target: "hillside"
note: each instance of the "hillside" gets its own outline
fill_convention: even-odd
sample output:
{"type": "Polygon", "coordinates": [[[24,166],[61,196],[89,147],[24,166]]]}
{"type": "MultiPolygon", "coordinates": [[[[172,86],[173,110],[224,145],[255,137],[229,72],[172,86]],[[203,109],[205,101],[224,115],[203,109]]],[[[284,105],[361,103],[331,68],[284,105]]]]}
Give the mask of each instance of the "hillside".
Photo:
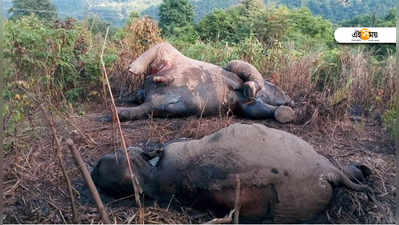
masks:
{"type": "MultiPolygon", "coordinates": [[[[87,5],[85,0],[52,0],[56,6],[60,17],[64,17],[71,16],[79,18],[83,17],[86,8],[90,14],[95,14],[107,21],[117,26],[123,25],[124,21],[127,17],[130,11],[138,11],[142,15],[147,15],[156,19],[158,18],[158,8],[163,0],[87,0],[87,5]]],[[[340,21],[349,19],[356,15],[365,14],[371,14],[375,13],[379,15],[386,13],[389,9],[395,7],[395,0],[349,0],[347,4],[342,0],[264,0],[265,4],[271,6],[285,5],[291,8],[304,7],[308,7],[314,15],[319,15],[335,23],[340,21]]],[[[197,21],[205,15],[209,13],[214,9],[219,8],[226,8],[240,2],[240,0],[190,0],[195,9],[195,21],[197,21]]],[[[7,11],[11,4],[11,0],[4,0],[3,13],[7,16],[7,11]]]]}

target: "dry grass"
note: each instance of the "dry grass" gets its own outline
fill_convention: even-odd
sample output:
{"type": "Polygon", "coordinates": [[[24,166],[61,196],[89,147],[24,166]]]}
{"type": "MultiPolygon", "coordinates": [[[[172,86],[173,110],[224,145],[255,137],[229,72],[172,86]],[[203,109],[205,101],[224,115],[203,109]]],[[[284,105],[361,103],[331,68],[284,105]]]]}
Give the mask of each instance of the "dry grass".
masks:
{"type": "MultiPolygon", "coordinates": [[[[344,164],[349,161],[359,162],[366,165],[372,169],[373,173],[368,183],[376,192],[377,204],[370,202],[364,193],[357,193],[343,189],[337,189],[331,205],[315,222],[321,223],[390,223],[394,221],[393,213],[395,209],[394,194],[395,190],[394,179],[394,150],[387,140],[386,135],[379,126],[369,121],[362,124],[353,124],[349,120],[327,124],[324,132],[318,131],[309,126],[291,124],[282,125],[270,120],[258,121],[270,127],[282,129],[300,136],[315,146],[316,151],[334,161],[344,164]]],[[[56,159],[54,148],[54,142],[50,137],[48,129],[40,126],[40,117],[38,114],[36,128],[19,136],[20,143],[27,144],[7,154],[6,161],[8,162],[5,180],[7,209],[5,223],[64,223],[71,222],[71,211],[64,181],[56,159]],[[34,133],[36,138],[32,139],[34,133]]],[[[128,145],[135,145],[153,143],[163,143],[180,138],[199,138],[236,122],[254,123],[254,121],[245,120],[229,117],[215,117],[198,119],[194,117],[182,119],[152,119],[126,122],[122,124],[128,145]]],[[[112,152],[119,147],[115,142],[112,125],[100,123],[93,120],[102,113],[83,116],[72,116],[68,118],[85,134],[91,137],[98,145],[93,144],[83,135],[75,139],[84,160],[89,166],[94,164],[102,155],[112,152]]],[[[199,223],[207,221],[212,218],[211,213],[204,211],[200,212],[180,205],[171,198],[171,204],[159,206],[155,203],[145,200],[145,223],[199,223]]],[[[78,199],[78,209],[83,223],[99,223],[100,219],[95,206],[85,186],[78,170],[75,166],[71,155],[64,148],[64,158],[69,174],[73,179],[75,197],[78,199]]],[[[133,198],[116,200],[103,196],[107,209],[112,221],[119,223],[137,223],[137,210],[133,198]]],[[[63,137],[69,137],[73,128],[67,122],[59,120],[55,126],[59,135],[63,137]]]]}
{"type": "Polygon", "coordinates": [[[359,49],[355,51],[348,49],[342,49],[328,60],[324,56],[331,53],[314,52],[303,56],[299,56],[287,54],[278,54],[272,57],[274,60],[272,65],[267,65],[268,61],[265,58],[264,68],[268,68],[267,79],[281,87],[292,97],[297,104],[296,109],[298,116],[296,123],[305,124],[313,124],[315,128],[323,128],[323,124],[327,122],[339,120],[358,114],[362,117],[373,115],[373,119],[380,118],[385,111],[390,109],[394,97],[397,91],[395,84],[395,58],[389,55],[386,60],[381,62],[377,61],[373,58],[372,53],[359,49]]]}
{"type": "Polygon", "coordinates": [[[118,43],[116,43],[117,47],[119,50],[118,60],[115,64],[110,73],[111,75],[111,82],[113,86],[113,89],[117,90],[121,93],[117,93],[117,95],[122,95],[125,93],[129,93],[142,85],[143,77],[130,77],[128,71],[128,66],[139,56],[148,49],[154,45],[162,41],[160,34],[160,30],[157,25],[156,22],[148,18],[145,17],[141,19],[136,19],[129,24],[125,27],[125,35],[122,40],[118,43]]]}

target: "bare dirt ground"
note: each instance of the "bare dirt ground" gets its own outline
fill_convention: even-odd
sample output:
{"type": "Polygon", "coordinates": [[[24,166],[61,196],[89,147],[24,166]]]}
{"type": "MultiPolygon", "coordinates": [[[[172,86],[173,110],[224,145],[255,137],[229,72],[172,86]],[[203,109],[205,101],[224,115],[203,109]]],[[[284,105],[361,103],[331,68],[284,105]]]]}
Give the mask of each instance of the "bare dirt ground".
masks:
{"type": "MultiPolygon", "coordinates": [[[[312,222],[317,223],[394,223],[395,201],[395,153],[393,144],[385,132],[377,122],[365,119],[361,121],[353,122],[348,119],[316,126],[312,125],[280,124],[272,120],[245,120],[234,117],[219,117],[203,118],[192,117],[179,119],[149,119],[122,123],[128,146],[149,143],[163,143],[178,138],[199,138],[235,122],[252,123],[259,123],[298,135],[313,145],[316,151],[336,163],[344,165],[350,161],[361,163],[371,168],[373,172],[367,183],[375,190],[377,202],[370,202],[365,193],[359,193],[337,188],[330,206],[312,222]]],[[[71,223],[72,216],[69,197],[64,179],[56,157],[54,141],[47,127],[43,127],[39,119],[35,128],[23,132],[17,138],[26,145],[16,146],[6,156],[7,167],[5,181],[6,212],[5,223],[71,223]]],[[[75,139],[75,143],[79,148],[84,161],[91,167],[102,156],[118,148],[115,129],[111,123],[96,122],[95,118],[105,113],[97,107],[92,107],[85,110],[88,114],[70,117],[70,121],[86,135],[75,139]],[[88,141],[88,136],[94,140],[95,144],[88,141]]],[[[145,201],[145,223],[202,223],[214,218],[210,212],[196,210],[181,206],[173,198],[168,206],[160,206],[155,202],[149,200],[145,201]]],[[[68,149],[63,143],[64,160],[73,183],[75,196],[78,202],[78,210],[82,223],[101,223],[101,218],[68,149]]],[[[103,200],[112,221],[119,223],[136,223],[138,215],[133,197],[122,199],[115,199],[102,195],[103,200]]],[[[59,136],[63,138],[70,137],[72,128],[64,120],[58,120],[55,125],[59,136]]]]}

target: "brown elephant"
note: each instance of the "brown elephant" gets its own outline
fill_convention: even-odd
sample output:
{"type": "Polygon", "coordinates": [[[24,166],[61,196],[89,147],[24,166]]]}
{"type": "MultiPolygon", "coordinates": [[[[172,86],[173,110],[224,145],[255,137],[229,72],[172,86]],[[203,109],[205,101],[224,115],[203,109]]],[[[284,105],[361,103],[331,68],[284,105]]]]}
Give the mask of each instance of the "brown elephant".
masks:
{"type": "MultiPolygon", "coordinates": [[[[199,208],[206,208],[212,210],[219,216],[234,208],[237,178],[240,182],[240,222],[259,222],[292,223],[309,221],[324,209],[329,203],[332,197],[334,187],[341,186],[357,191],[366,191],[370,189],[365,185],[355,183],[348,178],[359,175],[366,178],[370,173],[361,167],[349,167],[343,172],[337,168],[327,159],[314,151],[311,145],[295,135],[258,124],[249,125],[245,124],[235,124],[197,140],[177,141],[166,146],[156,165],[139,147],[132,147],[129,152],[133,168],[145,195],[161,202],[170,200],[173,196],[184,204],[199,208]]],[[[127,163],[122,153],[107,155],[100,159],[92,172],[92,176],[96,185],[103,191],[113,194],[125,194],[132,193],[132,188],[127,167],[127,163]]]]}
{"type": "Polygon", "coordinates": [[[183,55],[170,44],[165,42],[154,46],[145,52],[129,66],[129,70],[132,75],[145,75],[144,88],[135,93],[130,97],[131,101],[139,105],[135,107],[119,107],[117,111],[121,120],[132,120],[145,118],[149,114],[158,117],[177,117],[195,115],[207,116],[231,112],[251,119],[275,118],[281,122],[288,122],[294,119],[295,113],[289,106],[293,105],[292,101],[281,89],[269,82],[265,81],[256,68],[247,62],[236,60],[232,61],[224,68],[208,63],[191,59],[183,55]]]}

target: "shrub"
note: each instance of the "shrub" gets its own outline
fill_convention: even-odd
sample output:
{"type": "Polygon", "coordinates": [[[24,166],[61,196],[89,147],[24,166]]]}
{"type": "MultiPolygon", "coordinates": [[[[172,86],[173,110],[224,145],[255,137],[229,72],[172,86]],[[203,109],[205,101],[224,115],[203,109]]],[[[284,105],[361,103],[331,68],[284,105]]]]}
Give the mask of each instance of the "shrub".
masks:
{"type": "Polygon", "coordinates": [[[397,131],[398,123],[398,113],[394,107],[392,106],[390,110],[388,110],[384,113],[382,118],[383,118],[384,125],[388,133],[393,140],[395,140],[395,138],[398,138],[398,129],[397,131]]]}
{"type": "MultiPolygon", "coordinates": [[[[92,38],[90,32],[70,18],[63,22],[59,21],[53,24],[47,24],[43,22],[35,16],[27,16],[15,21],[7,21],[5,25],[5,37],[6,47],[4,51],[4,58],[8,65],[5,74],[5,80],[7,87],[3,91],[3,95],[7,100],[9,116],[9,121],[16,120],[21,120],[28,115],[41,103],[45,101],[61,108],[86,100],[90,93],[86,90],[93,90],[98,89],[101,75],[99,57],[99,47],[94,45],[90,39],[92,38]]],[[[107,52],[105,57],[109,64],[116,59],[115,55],[111,52],[107,52]]]]}

